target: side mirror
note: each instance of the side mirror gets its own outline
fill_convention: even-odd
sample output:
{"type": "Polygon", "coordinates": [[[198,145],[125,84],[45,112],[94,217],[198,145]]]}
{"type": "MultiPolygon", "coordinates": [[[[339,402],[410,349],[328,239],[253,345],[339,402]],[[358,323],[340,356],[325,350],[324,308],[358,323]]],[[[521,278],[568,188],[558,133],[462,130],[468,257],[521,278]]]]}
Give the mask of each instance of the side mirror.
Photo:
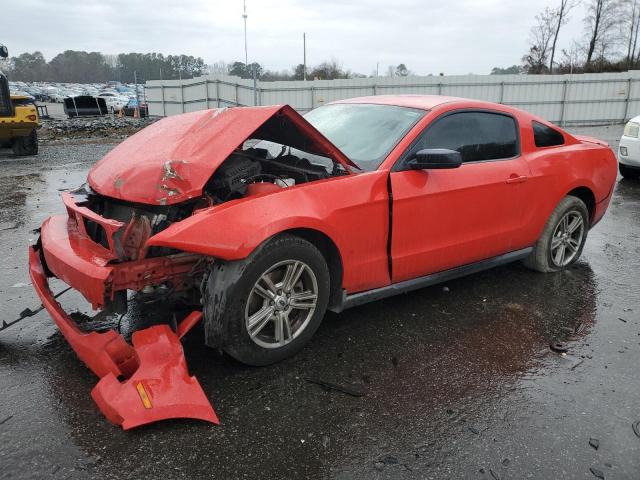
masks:
{"type": "Polygon", "coordinates": [[[0,58],[7,58],[9,54],[8,52],[8,48],[4,45],[0,45],[0,58]]]}
{"type": "Polygon", "coordinates": [[[462,165],[462,158],[460,152],[447,149],[423,149],[418,152],[406,162],[406,167],[411,170],[434,169],[448,169],[457,168],[462,165]]]}

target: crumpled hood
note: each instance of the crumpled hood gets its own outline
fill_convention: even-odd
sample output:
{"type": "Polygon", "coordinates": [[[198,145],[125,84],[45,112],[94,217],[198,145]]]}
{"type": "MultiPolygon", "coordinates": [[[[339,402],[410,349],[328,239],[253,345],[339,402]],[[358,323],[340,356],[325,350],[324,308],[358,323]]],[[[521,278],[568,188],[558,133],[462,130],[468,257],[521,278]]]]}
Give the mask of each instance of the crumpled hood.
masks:
{"type": "Polygon", "coordinates": [[[165,118],[149,126],[122,142],[99,161],[89,172],[88,181],[92,189],[98,193],[110,197],[138,203],[160,205],[176,204],[201,195],[206,183],[215,171],[234,150],[238,148],[269,120],[278,115],[290,121],[297,134],[288,138],[288,145],[313,153],[330,156],[347,168],[355,165],[329,141],[288,105],[263,107],[244,107],[198,111],[165,118]]]}

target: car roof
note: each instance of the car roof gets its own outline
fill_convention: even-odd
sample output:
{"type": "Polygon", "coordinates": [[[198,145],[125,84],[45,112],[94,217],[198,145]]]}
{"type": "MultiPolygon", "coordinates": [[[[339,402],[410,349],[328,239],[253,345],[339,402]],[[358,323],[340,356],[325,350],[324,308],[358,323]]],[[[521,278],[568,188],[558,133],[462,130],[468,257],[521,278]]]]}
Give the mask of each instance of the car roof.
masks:
{"type": "Polygon", "coordinates": [[[494,103],[457,97],[434,95],[425,95],[408,94],[404,95],[382,95],[359,97],[335,101],[331,104],[341,104],[348,103],[359,104],[363,103],[383,105],[390,105],[428,110],[430,110],[444,103],[463,103],[475,107],[480,107],[482,106],[491,107],[496,105],[494,103]]]}

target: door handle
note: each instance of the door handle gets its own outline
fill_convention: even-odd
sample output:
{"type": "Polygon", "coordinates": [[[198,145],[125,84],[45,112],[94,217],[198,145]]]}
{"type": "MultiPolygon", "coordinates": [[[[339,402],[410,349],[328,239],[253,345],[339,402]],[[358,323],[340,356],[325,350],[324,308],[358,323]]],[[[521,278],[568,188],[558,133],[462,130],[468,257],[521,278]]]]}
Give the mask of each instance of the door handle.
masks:
{"type": "Polygon", "coordinates": [[[510,184],[523,183],[527,181],[528,177],[524,175],[520,176],[513,174],[515,175],[510,176],[506,181],[507,184],[510,184]]]}

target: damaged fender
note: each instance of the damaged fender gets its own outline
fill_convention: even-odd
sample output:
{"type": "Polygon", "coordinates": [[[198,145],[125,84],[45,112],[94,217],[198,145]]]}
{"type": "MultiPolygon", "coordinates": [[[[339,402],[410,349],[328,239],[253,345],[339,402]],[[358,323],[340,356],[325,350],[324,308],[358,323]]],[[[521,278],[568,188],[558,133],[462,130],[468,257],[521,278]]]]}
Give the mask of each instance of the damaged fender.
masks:
{"type": "Polygon", "coordinates": [[[365,290],[389,283],[387,245],[389,218],[388,209],[387,172],[371,172],[366,174],[346,176],[325,181],[319,181],[281,190],[276,193],[266,193],[228,202],[201,210],[190,217],[172,225],[150,238],[145,245],[168,247],[230,261],[247,258],[261,243],[277,234],[294,230],[304,230],[314,232],[330,240],[338,250],[343,270],[343,288],[350,292],[365,290]]]}

